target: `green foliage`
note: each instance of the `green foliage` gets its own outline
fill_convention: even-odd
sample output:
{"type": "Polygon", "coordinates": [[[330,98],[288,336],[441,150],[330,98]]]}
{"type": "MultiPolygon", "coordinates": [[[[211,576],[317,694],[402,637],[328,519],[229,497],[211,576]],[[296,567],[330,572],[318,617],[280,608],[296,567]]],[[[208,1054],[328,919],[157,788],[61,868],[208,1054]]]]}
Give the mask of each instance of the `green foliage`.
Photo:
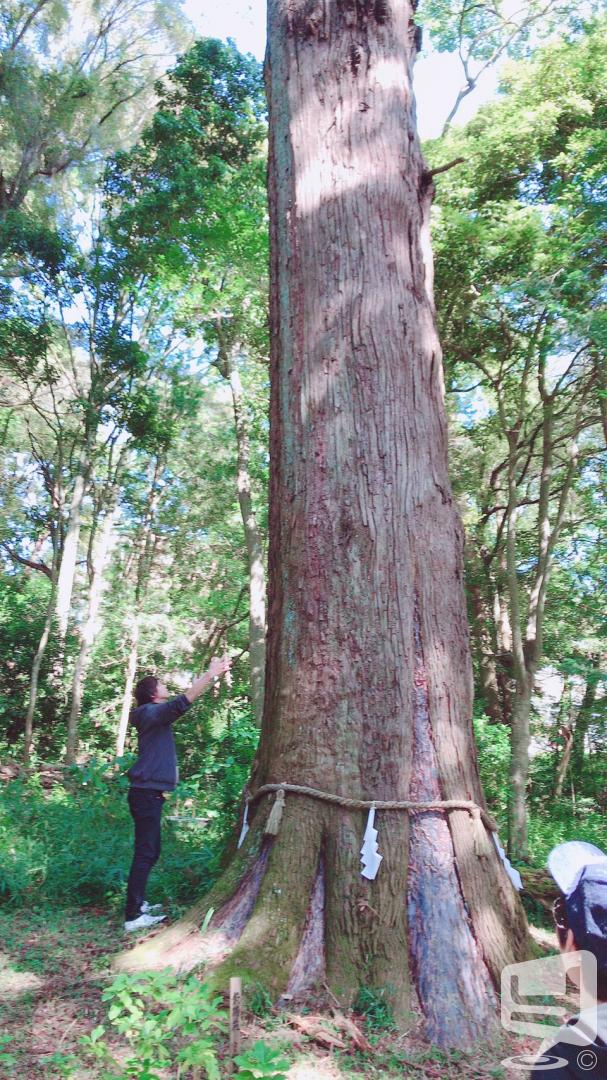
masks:
{"type": "Polygon", "coordinates": [[[108,1020],[113,1029],[127,1042],[131,1055],[118,1067],[105,1038],[106,1028],[101,1024],[80,1041],[88,1055],[102,1064],[105,1076],[115,1075],[112,1070],[119,1067],[121,1077],[157,1080],[156,1070],[163,1070],[174,1060],[185,1075],[191,1069],[201,1069],[208,1080],[219,1080],[220,1072],[215,1040],[227,1029],[227,1018],[219,997],[193,975],[181,980],[171,970],[152,974],[118,976],[103,994],[108,1010],[108,1020]]]}
{"type": "Polygon", "coordinates": [[[397,1030],[392,1008],[390,1004],[390,989],[385,987],[368,987],[362,986],[359,991],[352,1009],[364,1016],[369,1030],[376,1032],[397,1030]]]}
{"type": "Polygon", "coordinates": [[[250,1049],[235,1057],[234,1061],[238,1067],[238,1071],[235,1075],[235,1080],[286,1080],[286,1071],[289,1067],[289,1061],[285,1058],[280,1056],[280,1051],[272,1048],[260,1040],[255,1043],[250,1049]]]}
{"type": "Polygon", "coordinates": [[[8,1070],[17,1063],[17,1056],[12,1054],[6,1048],[13,1040],[13,1036],[7,1035],[0,1035],[0,1063],[3,1064],[8,1070]]]}
{"type": "MultiPolygon", "coordinates": [[[[102,995],[108,1009],[108,1022],[117,1034],[127,1042],[131,1054],[120,1067],[120,1076],[158,1080],[157,1070],[166,1069],[170,1063],[176,1063],[179,1076],[200,1070],[210,1080],[218,1080],[221,1074],[216,1042],[227,1030],[228,1018],[221,999],[195,977],[180,978],[168,970],[154,974],[120,975],[102,995]]],[[[290,1062],[278,1052],[259,1041],[234,1059],[238,1069],[234,1080],[284,1080],[290,1062]]],[[[107,1027],[100,1025],[80,1040],[87,1057],[99,1063],[106,1078],[115,1077],[114,1071],[118,1066],[109,1045],[107,1027]]]]}
{"type": "Polygon", "coordinates": [[[0,365],[14,373],[21,378],[25,378],[33,374],[39,362],[45,358],[50,344],[52,330],[44,306],[33,301],[21,293],[15,293],[6,285],[0,285],[0,365]]]}
{"type": "MultiPolygon", "coordinates": [[[[109,902],[121,907],[132,854],[132,824],[126,801],[127,779],[111,765],[103,764],[74,770],[66,778],[65,784],[56,784],[46,792],[35,778],[4,783],[0,792],[0,902],[12,907],[45,905],[62,906],[109,902]]],[[[183,831],[167,819],[164,824],[164,846],[163,857],[152,879],[152,887],[169,903],[177,907],[188,902],[193,892],[209,886],[216,874],[221,850],[220,831],[227,831],[227,822],[211,820],[206,827],[195,826],[183,831]]]]}
{"type": "MultiPolygon", "coordinates": [[[[133,273],[152,272],[166,278],[191,271],[193,261],[203,260],[209,266],[209,252],[218,253],[237,225],[226,211],[230,206],[244,224],[248,210],[242,199],[242,185],[249,160],[258,155],[265,132],[261,66],[253,58],[240,55],[233,44],[207,39],[199,40],[157,86],[158,109],[135,149],[118,153],[108,165],[105,184],[109,205],[113,207],[112,228],[116,243],[128,252],[133,273]],[[240,204],[229,196],[234,184],[240,191],[240,204]]],[[[239,245],[244,252],[242,232],[239,245]]]]}
{"type": "Polygon", "coordinates": [[[46,0],[42,3],[4,3],[0,12],[0,120],[4,151],[1,213],[22,207],[26,201],[40,209],[44,192],[54,181],[56,189],[64,172],[79,167],[82,185],[86,167],[96,172],[100,156],[121,143],[123,125],[133,119],[128,103],[139,97],[139,110],[145,107],[145,90],[157,69],[156,56],[178,42],[179,11],[172,0],[141,4],[134,8],[125,0],[83,3],[77,10],[60,0],[46,0]]]}
{"type": "MultiPolygon", "coordinates": [[[[41,574],[22,575],[12,572],[0,572],[0,715],[3,720],[5,746],[11,747],[17,744],[22,735],[31,661],[41,634],[50,590],[50,581],[41,574]]],[[[49,737],[57,708],[57,688],[49,677],[56,660],[56,650],[53,644],[45,657],[41,672],[41,687],[38,702],[38,720],[40,728],[39,750],[43,755],[50,750],[49,737]]],[[[7,500],[9,484],[5,486],[4,495],[7,500]]],[[[14,538],[7,538],[7,542],[14,543],[14,538]]],[[[19,499],[20,492],[14,494],[19,499]]]]}
{"type": "MultiPolygon", "coordinates": [[[[580,794],[572,801],[570,792],[565,787],[565,794],[558,800],[554,798],[555,756],[552,750],[535,753],[531,763],[531,790],[529,824],[529,857],[533,866],[545,867],[548,854],[554,846],[569,840],[582,839],[607,850],[607,828],[603,809],[599,807],[593,789],[594,779],[592,771],[585,781],[591,795],[580,794]]],[[[509,784],[509,729],[504,725],[491,724],[485,716],[475,717],[474,724],[480,776],[489,807],[500,823],[505,823],[509,784]]],[[[598,792],[604,785],[604,762],[599,762],[598,792]]]]}
{"type": "MultiPolygon", "coordinates": [[[[451,472],[467,528],[467,572],[473,621],[478,698],[493,720],[511,720],[515,700],[524,701],[524,679],[532,679],[547,660],[563,672],[600,655],[605,627],[600,598],[604,589],[604,434],[598,390],[604,380],[605,354],[595,335],[605,301],[604,237],[606,212],[604,166],[599,165],[607,112],[605,17],[601,15],[570,36],[542,46],[530,60],[506,67],[499,98],[482,108],[469,124],[428,147],[432,165],[463,159],[438,178],[433,234],[436,259],[436,294],[451,410],[451,472]]],[[[558,724],[577,725],[577,708],[552,716],[536,701],[530,795],[534,814],[545,815],[555,788],[558,751],[565,745],[558,724]]],[[[508,800],[506,727],[478,727],[483,777],[491,804],[501,816],[508,800]]],[[[582,782],[579,751],[574,757],[576,800],[590,798],[598,811],[605,770],[599,717],[591,716],[592,763],[582,782]]],[[[482,14],[482,7],[468,12],[473,19],[482,14]]]]}
{"type": "Polygon", "coordinates": [[[178,740],[182,748],[181,758],[187,765],[187,780],[182,787],[184,793],[202,791],[206,793],[205,808],[221,815],[234,815],[241,798],[244,785],[248,777],[259,737],[259,732],[251,716],[248,704],[242,698],[225,702],[201,720],[206,729],[204,740],[199,746],[193,745],[191,739],[177,731],[178,740]]]}
{"type": "Polygon", "coordinates": [[[271,995],[261,982],[254,982],[247,986],[247,1005],[251,1012],[257,1017],[262,1019],[270,1015],[273,1009],[273,1000],[271,995]]]}
{"type": "Polygon", "coordinates": [[[65,267],[67,254],[71,246],[66,236],[51,226],[37,220],[20,210],[9,210],[0,221],[0,255],[9,256],[21,262],[33,264],[34,269],[40,267],[51,274],[56,274],[65,267]]]}
{"type": "Polygon", "coordinates": [[[484,792],[493,813],[501,817],[506,813],[509,781],[510,747],[509,727],[502,725],[491,724],[485,715],[474,718],[474,728],[478,759],[479,772],[484,792]]]}
{"type": "Polygon", "coordinates": [[[604,812],[598,811],[593,800],[580,799],[573,809],[570,797],[566,797],[558,801],[550,800],[550,805],[531,813],[529,827],[529,845],[530,859],[533,865],[543,867],[552,848],[558,844],[575,839],[582,839],[597,846],[603,850],[607,850],[607,829],[604,812]]]}
{"type": "Polygon", "coordinates": [[[78,1064],[78,1058],[73,1054],[57,1051],[45,1057],[43,1062],[44,1070],[49,1076],[58,1077],[73,1077],[78,1064]]]}

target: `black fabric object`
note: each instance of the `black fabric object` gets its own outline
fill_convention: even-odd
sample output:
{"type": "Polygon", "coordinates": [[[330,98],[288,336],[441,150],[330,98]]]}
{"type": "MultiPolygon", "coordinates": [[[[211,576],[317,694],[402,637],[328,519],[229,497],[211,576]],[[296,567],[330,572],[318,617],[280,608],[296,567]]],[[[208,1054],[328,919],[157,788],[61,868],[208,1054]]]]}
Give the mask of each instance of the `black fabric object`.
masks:
{"type": "Polygon", "coordinates": [[[161,818],[164,801],[162,792],[131,787],[128,794],[128,802],[135,828],[135,849],[128,880],[125,914],[125,921],[136,919],[141,913],[141,907],[144,900],[148,877],[159,857],[161,846],[161,818]]]}
{"type": "Polygon", "coordinates": [[[607,874],[604,867],[589,864],[583,871],[573,892],[565,898],[568,920],[578,949],[591,951],[596,957],[599,970],[607,970],[607,874]]]}
{"type": "MultiPolygon", "coordinates": [[[[607,1080],[607,1045],[598,1037],[595,1041],[583,1046],[564,1042],[558,1042],[547,1050],[532,1069],[529,1075],[529,1080],[537,1080],[549,1078],[553,1080],[583,1080],[588,1077],[592,1080],[607,1080]],[[562,1064],[556,1065],[557,1059],[561,1059],[562,1064]]],[[[577,1018],[575,1018],[568,1023],[574,1024],[577,1018]]]]}
{"type": "Polygon", "coordinates": [[[178,779],[176,750],[172,726],[173,722],[186,712],[192,704],[184,693],[166,702],[160,703],[147,703],[132,710],[129,719],[138,732],[138,758],[127,774],[133,787],[158,791],[173,791],[178,779]]]}

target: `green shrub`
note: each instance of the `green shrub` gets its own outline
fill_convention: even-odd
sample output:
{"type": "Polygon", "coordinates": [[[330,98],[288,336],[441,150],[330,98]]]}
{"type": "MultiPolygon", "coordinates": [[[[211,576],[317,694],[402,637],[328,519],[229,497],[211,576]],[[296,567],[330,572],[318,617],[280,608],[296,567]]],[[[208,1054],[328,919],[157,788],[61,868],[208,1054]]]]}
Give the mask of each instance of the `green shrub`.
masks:
{"type": "Polygon", "coordinates": [[[247,1003],[249,1008],[254,1015],[261,1019],[265,1018],[271,1013],[273,1006],[273,1000],[267,989],[259,982],[254,982],[247,990],[247,1003]]]}
{"type": "Polygon", "coordinates": [[[509,782],[510,746],[510,729],[504,725],[491,724],[484,714],[473,719],[480,777],[488,804],[495,815],[502,820],[506,819],[509,782]]]}
{"type": "Polygon", "coordinates": [[[286,1071],[289,1067],[289,1061],[285,1058],[280,1056],[281,1051],[268,1047],[261,1039],[250,1048],[234,1059],[235,1064],[239,1067],[239,1071],[235,1074],[235,1080],[286,1080],[286,1071]]]}
{"type": "Polygon", "coordinates": [[[220,1071],[215,1040],[227,1030],[227,1016],[220,997],[193,975],[181,980],[172,970],[162,972],[130,975],[119,975],[103,994],[108,1010],[108,1022],[128,1045],[131,1055],[119,1067],[105,1039],[106,1029],[102,1024],[80,1040],[86,1054],[104,1066],[104,1076],[115,1076],[111,1069],[119,1068],[121,1080],[131,1077],[141,1080],[158,1080],[156,1070],[163,1070],[172,1062],[176,1062],[180,1074],[186,1075],[189,1070],[201,1069],[209,1080],[219,1080],[220,1071]]]}
{"type": "Polygon", "coordinates": [[[552,800],[548,807],[532,809],[529,821],[529,850],[531,863],[539,867],[545,866],[549,851],[559,843],[576,839],[595,844],[603,850],[607,850],[607,820],[604,814],[598,811],[593,799],[578,799],[574,813],[570,798],[564,798],[558,801],[552,800]]]}
{"type": "MultiPolygon", "coordinates": [[[[0,789],[0,903],[23,907],[45,905],[62,906],[101,903],[120,904],[122,900],[133,849],[133,827],[126,800],[127,780],[112,762],[105,762],[70,771],[64,782],[45,792],[36,778],[10,781],[0,789]]],[[[165,820],[163,827],[163,853],[151,879],[151,888],[167,902],[184,906],[197,894],[210,886],[216,875],[222,846],[218,834],[222,831],[217,823],[180,828],[178,824],[165,820]]]]}

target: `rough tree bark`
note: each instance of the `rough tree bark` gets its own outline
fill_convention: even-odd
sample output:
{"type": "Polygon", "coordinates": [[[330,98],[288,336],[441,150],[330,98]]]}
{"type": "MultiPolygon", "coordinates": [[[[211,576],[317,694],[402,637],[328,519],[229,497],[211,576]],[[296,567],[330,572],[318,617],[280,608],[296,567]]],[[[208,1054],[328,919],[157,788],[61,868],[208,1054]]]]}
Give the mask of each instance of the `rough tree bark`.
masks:
{"type": "MultiPolygon", "coordinates": [[[[415,50],[412,6],[404,0],[376,0],[372,3],[269,0],[267,79],[270,115],[271,352],[269,624],[264,722],[251,786],[287,780],[362,799],[482,799],[471,725],[471,671],[462,578],[462,531],[448,481],[441,359],[434,321],[428,220],[432,189],[417,137],[411,79],[415,50]]],[[[363,985],[387,988],[396,1013],[402,1019],[415,987],[434,1043],[468,1046],[495,1024],[495,985],[504,964],[527,954],[528,939],[523,911],[487,833],[476,851],[467,812],[377,813],[382,864],[376,881],[368,882],[359,873],[364,815],[289,795],[277,838],[262,837],[268,799],[256,803],[251,833],[210,895],[183,920],[121,958],[118,966],[131,968],[223,962],[217,978],[233,973],[262,980],[274,994],[301,994],[323,980],[347,1004],[363,985]],[[197,928],[209,906],[216,910],[205,936],[197,928]]]]}

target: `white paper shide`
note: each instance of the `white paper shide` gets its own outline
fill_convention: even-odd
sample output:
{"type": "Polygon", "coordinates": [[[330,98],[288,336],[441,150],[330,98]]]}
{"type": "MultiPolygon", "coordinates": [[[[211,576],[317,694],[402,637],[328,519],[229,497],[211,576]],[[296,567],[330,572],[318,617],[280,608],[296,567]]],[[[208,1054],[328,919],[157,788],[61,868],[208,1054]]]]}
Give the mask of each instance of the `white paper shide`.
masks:
{"type": "Polygon", "coordinates": [[[361,852],[361,875],[369,880],[374,880],[376,876],[383,857],[379,853],[377,841],[378,831],[374,828],[375,806],[372,806],[369,811],[361,852]]]}

